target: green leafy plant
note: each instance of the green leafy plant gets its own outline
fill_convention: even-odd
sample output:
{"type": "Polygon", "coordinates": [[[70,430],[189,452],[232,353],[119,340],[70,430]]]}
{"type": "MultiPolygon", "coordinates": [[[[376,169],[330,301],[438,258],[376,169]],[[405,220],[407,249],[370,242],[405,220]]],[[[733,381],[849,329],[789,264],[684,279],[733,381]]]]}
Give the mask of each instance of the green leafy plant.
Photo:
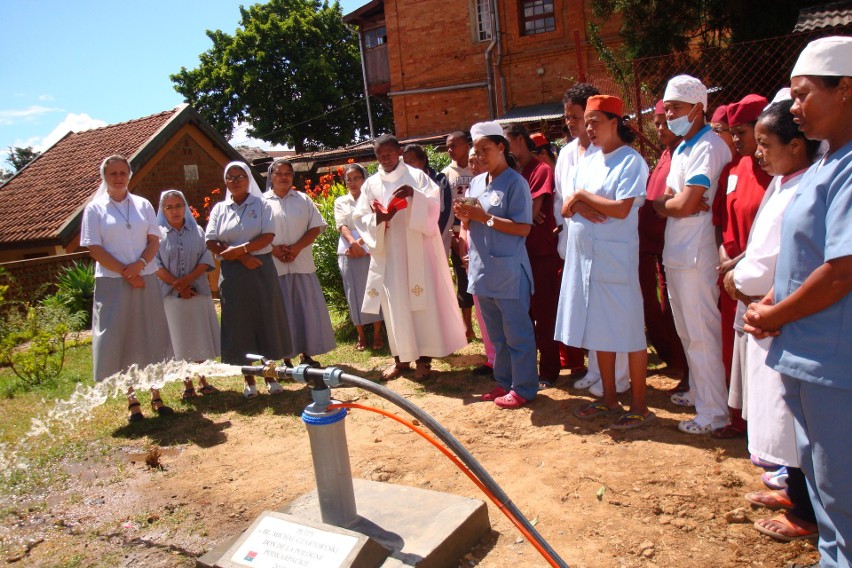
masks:
{"type": "Polygon", "coordinates": [[[95,285],[94,268],[92,262],[82,262],[74,261],[72,266],[64,268],[58,276],[58,291],[55,296],[67,306],[71,314],[83,313],[82,324],[87,329],[91,324],[92,306],[95,285]]]}
{"type": "Polygon", "coordinates": [[[85,314],[80,311],[73,315],[64,303],[50,300],[36,305],[24,304],[21,309],[10,309],[0,324],[0,364],[9,366],[21,382],[24,390],[53,381],[61,371],[64,363],[67,337],[74,329],[80,327],[85,314]]]}

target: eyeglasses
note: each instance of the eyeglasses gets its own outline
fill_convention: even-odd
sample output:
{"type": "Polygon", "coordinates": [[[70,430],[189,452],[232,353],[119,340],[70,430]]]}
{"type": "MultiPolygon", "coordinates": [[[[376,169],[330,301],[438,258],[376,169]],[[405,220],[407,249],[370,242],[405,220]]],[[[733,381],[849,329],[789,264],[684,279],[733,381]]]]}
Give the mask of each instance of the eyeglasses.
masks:
{"type": "Polygon", "coordinates": [[[247,179],[246,175],[240,174],[242,175],[232,176],[226,176],[225,179],[226,182],[239,182],[243,181],[247,179]]]}
{"type": "Polygon", "coordinates": [[[165,205],[164,208],[167,211],[183,209],[185,208],[185,206],[182,202],[181,204],[169,205],[165,205]]]}

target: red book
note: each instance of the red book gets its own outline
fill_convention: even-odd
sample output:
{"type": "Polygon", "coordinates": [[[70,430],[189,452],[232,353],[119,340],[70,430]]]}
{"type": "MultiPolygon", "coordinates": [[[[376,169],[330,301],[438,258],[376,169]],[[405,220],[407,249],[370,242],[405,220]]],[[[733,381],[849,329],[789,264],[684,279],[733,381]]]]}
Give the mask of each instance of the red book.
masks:
{"type": "Polygon", "coordinates": [[[378,200],[374,200],[372,203],[373,210],[379,212],[386,214],[392,211],[396,211],[397,212],[407,207],[407,202],[405,198],[394,197],[389,201],[387,208],[381,204],[378,200]]]}

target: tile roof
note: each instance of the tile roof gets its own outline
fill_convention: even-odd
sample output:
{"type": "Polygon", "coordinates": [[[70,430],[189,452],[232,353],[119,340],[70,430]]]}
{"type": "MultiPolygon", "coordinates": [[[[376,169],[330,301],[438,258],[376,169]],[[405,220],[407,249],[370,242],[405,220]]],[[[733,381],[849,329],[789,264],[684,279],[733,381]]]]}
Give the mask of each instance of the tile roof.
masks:
{"type": "Polygon", "coordinates": [[[59,238],[62,230],[82,209],[100,184],[99,166],[104,157],[113,154],[122,154],[131,159],[173,118],[184,109],[183,105],[171,110],[129,121],[91,130],[68,134],[20,171],[0,188],[0,246],[30,241],[54,241],[59,238]]]}
{"type": "Polygon", "coordinates": [[[563,105],[560,101],[555,103],[547,103],[521,107],[517,107],[509,110],[506,114],[495,119],[502,124],[521,123],[554,120],[561,120],[564,112],[563,105]]]}
{"type": "Polygon", "coordinates": [[[800,32],[811,31],[824,28],[844,26],[852,23],[852,2],[846,0],[815,6],[800,9],[799,14],[798,21],[794,28],[793,32],[800,32]]]}

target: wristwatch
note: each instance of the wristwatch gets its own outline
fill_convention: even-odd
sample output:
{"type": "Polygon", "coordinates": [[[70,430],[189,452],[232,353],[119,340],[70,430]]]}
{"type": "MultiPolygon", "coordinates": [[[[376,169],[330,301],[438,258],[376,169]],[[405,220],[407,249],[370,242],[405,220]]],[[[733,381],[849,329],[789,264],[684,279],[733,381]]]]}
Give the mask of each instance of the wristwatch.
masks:
{"type": "Polygon", "coordinates": [[[488,221],[487,219],[486,226],[489,227],[493,227],[494,225],[494,216],[492,215],[490,215],[488,221]]]}

